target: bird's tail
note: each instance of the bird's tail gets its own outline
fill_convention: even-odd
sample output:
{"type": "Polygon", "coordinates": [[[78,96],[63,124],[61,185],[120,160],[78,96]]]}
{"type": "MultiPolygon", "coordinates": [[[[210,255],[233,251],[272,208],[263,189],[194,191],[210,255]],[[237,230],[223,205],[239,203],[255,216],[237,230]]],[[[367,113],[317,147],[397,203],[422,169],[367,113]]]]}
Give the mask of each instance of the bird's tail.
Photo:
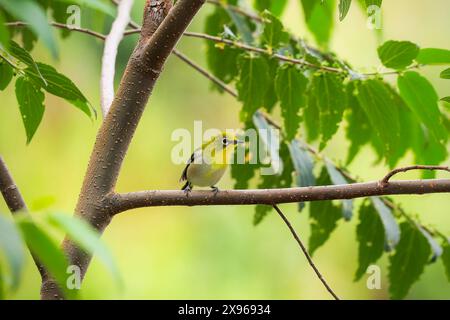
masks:
{"type": "Polygon", "coordinates": [[[181,190],[183,190],[183,191],[189,188],[190,188],[190,183],[191,182],[187,181],[186,182],[184,185],[181,190]]]}

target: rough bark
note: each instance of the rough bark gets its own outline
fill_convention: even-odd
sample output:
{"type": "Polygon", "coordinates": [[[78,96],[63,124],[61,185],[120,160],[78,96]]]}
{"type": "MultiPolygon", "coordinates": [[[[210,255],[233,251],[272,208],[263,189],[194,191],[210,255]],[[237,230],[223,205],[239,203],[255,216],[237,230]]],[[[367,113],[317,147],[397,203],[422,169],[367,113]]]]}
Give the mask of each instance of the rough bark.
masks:
{"type": "MultiPolygon", "coordinates": [[[[179,0],[164,19],[162,12],[166,12],[170,7],[170,0],[160,1],[148,0],[146,4],[143,29],[139,42],[130,58],[110,110],[99,130],[86,173],[77,205],[74,213],[89,223],[101,233],[107,227],[111,220],[112,212],[107,196],[113,192],[124,158],[153,88],[162,70],[164,64],[180,37],[204,2],[204,0],[179,0]],[[154,26],[159,22],[159,28],[154,26]]],[[[80,269],[83,278],[92,257],[66,238],[62,245],[70,264],[76,264],[80,269]]],[[[63,299],[61,292],[53,279],[46,277],[42,283],[41,294],[41,299],[63,299]]]]}

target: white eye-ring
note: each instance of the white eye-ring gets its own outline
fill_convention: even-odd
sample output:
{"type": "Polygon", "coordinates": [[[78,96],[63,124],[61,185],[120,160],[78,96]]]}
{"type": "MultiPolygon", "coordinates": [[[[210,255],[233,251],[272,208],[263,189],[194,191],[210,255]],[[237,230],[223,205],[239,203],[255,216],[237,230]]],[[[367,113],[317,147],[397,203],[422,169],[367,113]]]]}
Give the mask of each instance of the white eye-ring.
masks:
{"type": "Polygon", "coordinates": [[[223,138],[222,140],[222,144],[225,145],[229,144],[228,143],[228,142],[227,138],[223,138]]]}

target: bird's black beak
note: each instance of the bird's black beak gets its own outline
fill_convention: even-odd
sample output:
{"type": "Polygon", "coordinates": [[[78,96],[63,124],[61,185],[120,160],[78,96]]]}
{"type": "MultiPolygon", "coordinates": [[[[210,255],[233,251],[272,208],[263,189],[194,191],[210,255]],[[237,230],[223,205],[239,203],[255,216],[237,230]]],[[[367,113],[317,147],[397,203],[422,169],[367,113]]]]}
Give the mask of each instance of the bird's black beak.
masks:
{"type": "Polygon", "coordinates": [[[233,142],[235,145],[240,144],[244,144],[244,141],[239,140],[235,139],[233,142]]]}

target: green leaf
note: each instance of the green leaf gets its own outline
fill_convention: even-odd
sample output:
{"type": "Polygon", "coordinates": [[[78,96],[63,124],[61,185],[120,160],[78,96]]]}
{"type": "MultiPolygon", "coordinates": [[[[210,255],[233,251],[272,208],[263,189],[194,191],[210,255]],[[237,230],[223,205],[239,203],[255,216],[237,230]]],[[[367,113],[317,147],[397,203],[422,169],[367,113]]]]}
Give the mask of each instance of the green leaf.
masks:
{"type": "Polygon", "coordinates": [[[14,72],[11,66],[5,62],[4,61],[0,61],[0,90],[4,90],[9,84],[13,77],[14,73],[14,72]]]}
{"type": "Polygon", "coordinates": [[[447,69],[443,71],[440,73],[440,77],[444,79],[450,79],[450,68],[447,68],[447,69]]]}
{"type": "Polygon", "coordinates": [[[304,106],[305,102],[304,96],[308,83],[308,79],[297,69],[293,66],[286,65],[280,68],[279,67],[275,80],[275,89],[279,100],[280,100],[282,116],[284,120],[284,128],[287,140],[292,140],[296,135],[300,125],[300,116],[299,114],[300,108],[304,106]]]}
{"type": "Polygon", "coordinates": [[[395,41],[391,40],[386,42],[378,48],[378,55],[380,59],[384,66],[390,68],[400,70],[398,69],[403,69],[412,64],[413,60],[416,58],[419,53],[419,47],[415,44],[411,42],[407,41],[395,41]]]}
{"type": "Polygon", "coordinates": [[[385,240],[385,247],[387,251],[394,249],[400,241],[400,235],[401,233],[398,225],[394,217],[391,209],[378,197],[369,197],[380,218],[382,222],[384,228],[385,240]]]}
{"type": "Polygon", "coordinates": [[[390,155],[394,153],[399,144],[400,137],[399,132],[400,129],[398,111],[389,91],[383,82],[377,79],[371,79],[364,81],[360,81],[356,83],[357,93],[357,98],[359,105],[363,108],[373,130],[382,143],[382,147],[386,155],[390,155]]]}
{"type": "Polygon", "coordinates": [[[45,267],[45,268],[57,282],[67,298],[72,299],[76,297],[76,293],[73,291],[68,289],[66,285],[68,263],[65,256],[58,246],[46,233],[41,227],[31,221],[31,219],[27,217],[23,217],[17,220],[20,228],[24,236],[27,246],[30,250],[39,260],[45,267]]]}
{"type": "Polygon", "coordinates": [[[339,20],[342,21],[343,21],[348,13],[351,6],[352,0],[340,0],[339,3],[339,20]]]}
{"type": "Polygon", "coordinates": [[[444,241],[443,246],[443,253],[441,257],[444,266],[445,272],[445,273],[449,282],[450,282],[450,240],[446,240],[448,241],[444,241]]]}
{"type": "Polygon", "coordinates": [[[114,6],[108,3],[106,3],[100,0],[58,0],[56,1],[64,2],[71,5],[76,4],[80,6],[84,6],[104,13],[112,17],[115,17],[116,15],[114,6]]]}
{"type": "MultiPolygon", "coordinates": [[[[240,51],[228,46],[218,46],[214,43],[210,41],[206,41],[206,57],[208,68],[214,75],[226,83],[230,83],[238,74],[239,70],[236,63],[240,51]]],[[[213,35],[218,35],[223,32],[224,25],[230,24],[231,22],[230,16],[223,10],[219,8],[216,8],[211,15],[206,18],[205,27],[205,33],[213,35]]],[[[219,87],[215,85],[211,88],[217,89],[219,87]]]]}
{"type": "Polygon", "coordinates": [[[430,262],[434,262],[438,259],[437,258],[441,256],[443,252],[443,249],[430,233],[422,227],[421,226],[417,226],[419,230],[427,240],[432,251],[432,256],[430,262]]]}
{"type": "Polygon", "coordinates": [[[310,99],[314,100],[312,103],[318,108],[320,125],[321,141],[319,149],[322,150],[326,145],[326,144],[336,132],[342,119],[344,110],[346,105],[346,95],[344,90],[343,81],[339,76],[331,73],[318,73],[312,78],[311,86],[310,99]]]}
{"type": "MultiPolygon", "coordinates": [[[[342,174],[331,162],[325,160],[325,164],[330,178],[332,183],[335,185],[344,185],[348,184],[347,180],[346,179],[342,174]]],[[[351,219],[353,211],[353,200],[351,199],[344,199],[346,200],[342,200],[342,214],[345,220],[349,221],[351,219]]]]}
{"type": "Polygon", "coordinates": [[[380,7],[381,7],[382,3],[382,0],[364,0],[366,7],[369,7],[373,5],[380,7]]]}
{"type": "Polygon", "coordinates": [[[4,46],[3,47],[3,48],[8,49],[10,38],[10,33],[7,26],[5,25],[6,21],[6,20],[2,12],[0,10],[0,45],[4,46]]]}
{"type": "Polygon", "coordinates": [[[355,275],[355,281],[359,281],[366,272],[368,267],[376,262],[381,257],[383,253],[385,233],[382,221],[374,207],[370,201],[365,201],[361,206],[359,210],[359,223],[356,232],[359,245],[358,252],[358,268],[355,275]]]}
{"type": "Polygon", "coordinates": [[[262,35],[262,39],[267,46],[271,49],[273,48],[277,48],[281,46],[281,44],[287,43],[289,40],[289,34],[283,30],[284,28],[280,20],[273,15],[269,11],[264,11],[262,15],[264,22],[264,27],[262,35]]]}
{"type": "Polygon", "coordinates": [[[440,101],[443,101],[447,103],[450,103],[450,96],[446,96],[448,97],[441,98],[440,101]]]}
{"type": "Polygon", "coordinates": [[[254,41],[252,31],[246,20],[243,17],[243,16],[230,9],[227,8],[226,10],[237,29],[242,38],[246,44],[252,44],[254,41]]]}
{"type": "Polygon", "coordinates": [[[318,139],[320,134],[320,118],[319,109],[317,104],[317,100],[314,94],[314,89],[311,84],[309,92],[307,94],[307,103],[306,107],[303,111],[303,115],[306,134],[307,140],[308,142],[312,142],[318,139]]]}
{"type": "Polygon", "coordinates": [[[0,4],[9,14],[22,21],[26,22],[34,33],[46,46],[50,51],[54,57],[58,57],[58,52],[55,39],[53,34],[53,30],[47,20],[46,14],[42,7],[38,5],[35,1],[29,0],[12,1],[8,0],[0,0],[0,4]]]}
{"type": "MultiPolygon", "coordinates": [[[[9,270],[12,276],[11,287],[12,290],[15,290],[19,284],[20,279],[25,263],[25,250],[23,242],[21,237],[14,223],[2,215],[0,213],[0,262],[2,262],[2,257],[4,257],[9,270]]],[[[0,282],[6,279],[3,275],[4,278],[0,277],[0,282]]],[[[4,269],[2,267],[2,272],[4,269]]]]}
{"type": "Polygon", "coordinates": [[[366,144],[370,141],[372,135],[372,131],[368,120],[366,115],[364,111],[360,105],[354,93],[355,89],[354,82],[350,82],[347,86],[347,99],[350,111],[347,115],[346,119],[348,124],[346,134],[347,139],[349,140],[351,144],[348,153],[346,163],[349,164],[351,163],[362,146],[366,144]]]}
{"type": "Polygon", "coordinates": [[[450,64],[450,50],[443,49],[429,48],[425,48],[420,50],[419,54],[416,59],[417,62],[421,64],[429,65],[433,65],[450,64]]]}
{"type": "Polygon", "coordinates": [[[414,225],[409,222],[405,222],[400,225],[402,235],[395,252],[395,254],[390,257],[389,275],[390,285],[389,291],[392,299],[401,299],[405,297],[413,283],[417,281],[424,270],[425,266],[428,262],[431,251],[428,241],[419,229],[414,225]]]}
{"type": "Polygon", "coordinates": [[[92,228],[89,224],[82,220],[63,214],[58,214],[52,213],[47,216],[48,222],[66,233],[70,239],[76,243],[87,252],[98,257],[107,268],[118,284],[122,285],[122,280],[116,264],[109,250],[103,242],[101,241],[99,233],[92,228]]]}
{"type": "Polygon", "coordinates": [[[239,60],[240,70],[240,74],[238,82],[236,84],[239,96],[239,100],[243,102],[243,107],[241,111],[241,120],[244,121],[252,117],[256,110],[263,105],[265,95],[269,86],[270,81],[269,76],[269,68],[266,59],[259,56],[249,56],[245,55],[239,60]]]}
{"type": "Polygon", "coordinates": [[[46,85],[46,82],[41,73],[37,65],[37,64],[27,50],[26,50],[19,46],[16,42],[12,41],[10,41],[9,50],[9,54],[31,69],[34,73],[38,75],[41,81],[46,85]]]}
{"type": "MultiPolygon", "coordinates": [[[[315,251],[327,241],[330,235],[337,225],[337,221],[342,218],[342,209],[338,206],[334,205],[332,201],[326,200],[328,201],[311,201],[310,206],[311,234],[309,240],[309,251],[312,256],[315,251]]],[[[330,178],[325,167],[322,170],[317,182],[317,185],[330,185],[331,183],[330,178]]]]}
{"type": "Polygon", "coordinates": [[[331,37],[332,30],[334,22],[334,15],[335,1],[333,0],[322,1],[312,0],[300,0],[303,8],[306,24],[309,30],[314,36],[317,43],[325,48],[331,37]]]}
{"type": "Polygon", "coordinates": [[[30,143],[42,119],[44,112],[45,108],[43,103],[44,99],[44,93],[33,82],[28,79],[24,77],[19,77],[16,81],[15,91],[25,129],[27,137],[27,143],[30,143]]]}
{"type": "Polygon", "coordinates": [[[288,2],[288,0],[255,0],[254,3],[255,8],[259,11],[269,10],[271,13],[278,17],[280,17],[285,9],[288,2]]]}
{"type": "Polygon", "coordinates": [[[62,98],[76,107],[82,111],[90,117],[94,114],[95,116],[95,110],[91,106],[86,98],[77,87],[69,78],[62,74],[58,72],[51,66],[41,63],[36,63],[42,75],[46,79],[47,85],[43,84],[32,69],[25,69],[26,73],[38,83],[48,92],[54,95],[62,98]]]}
{"type": "Polygon", "coordinates": [[[430,131],[434,138],[440,142],[446,141],[447,137],[447,133],[445,128],[442,123],[439,108],[437,101],[439,100],[438,96],[434,88],[428,80],[416,72],[409,71],[398,77],[398,86],[400,90],[400,94],[409,107],[430,131]]]}

